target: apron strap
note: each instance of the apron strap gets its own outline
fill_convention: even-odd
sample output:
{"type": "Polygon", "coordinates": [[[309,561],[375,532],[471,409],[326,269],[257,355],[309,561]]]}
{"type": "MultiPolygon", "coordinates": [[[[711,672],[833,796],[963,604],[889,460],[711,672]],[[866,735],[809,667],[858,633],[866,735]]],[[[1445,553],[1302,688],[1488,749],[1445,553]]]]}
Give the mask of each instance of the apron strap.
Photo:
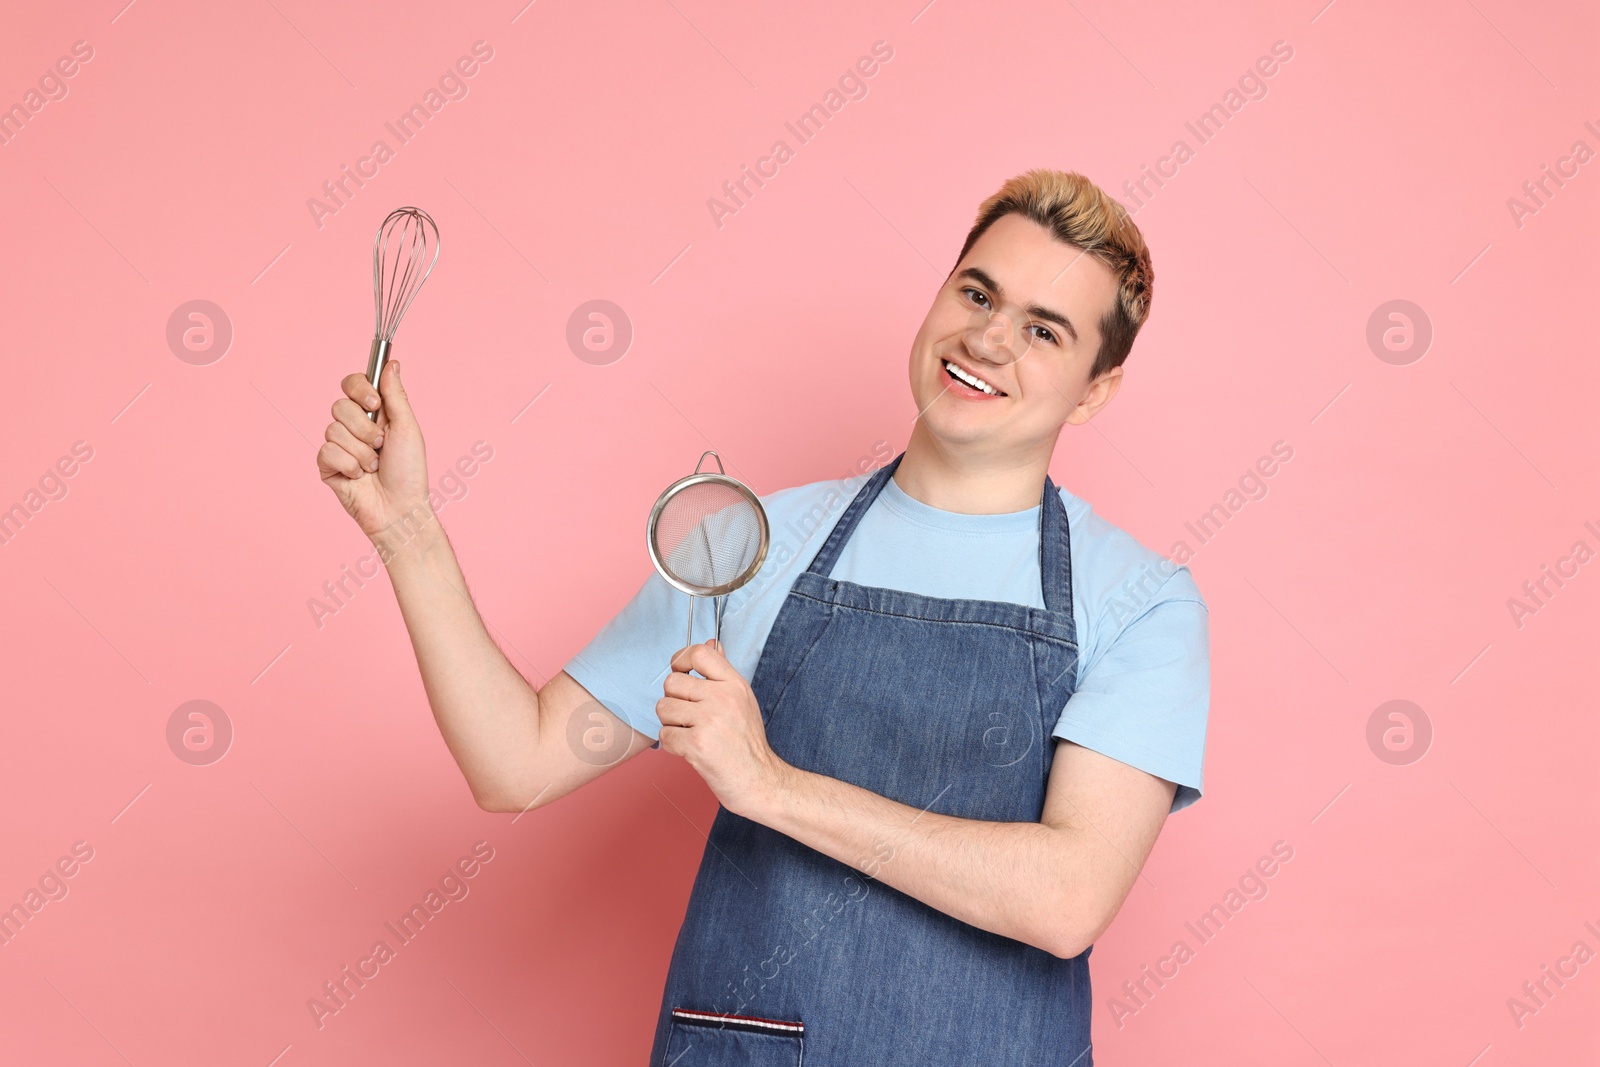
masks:
{"type": "Polygon", "coordinates": [[[834,527],[827,540],[808,566],[807,571],[823,577],[828,577],[856,525],[875,499],[904,456],[903,451],[891,462],[874,473],[858,492],[846,512],[834,527]]]}
{"type": "Polygon", "coordinates": [[[1069,615],[1073,614],[1072,568],[1069,525],[1065,505],[1059,491],[1047,473],[1041,505],[1040,528],[1040,562],[1043,598],[1048,610],[1069,615]]]}

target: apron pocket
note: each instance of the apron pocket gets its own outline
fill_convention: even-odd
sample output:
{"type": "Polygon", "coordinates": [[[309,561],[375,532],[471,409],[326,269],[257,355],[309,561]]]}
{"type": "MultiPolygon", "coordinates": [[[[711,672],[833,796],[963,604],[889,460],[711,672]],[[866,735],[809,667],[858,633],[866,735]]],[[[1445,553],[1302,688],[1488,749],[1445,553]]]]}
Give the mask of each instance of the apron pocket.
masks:
{"type": "Polygon", "coordinates": [[[673,1007],[671,1027],[661,1067],[800,1067],[803,1049],[804,1026],[802,1022],[703,1012],[673,1007]]]}

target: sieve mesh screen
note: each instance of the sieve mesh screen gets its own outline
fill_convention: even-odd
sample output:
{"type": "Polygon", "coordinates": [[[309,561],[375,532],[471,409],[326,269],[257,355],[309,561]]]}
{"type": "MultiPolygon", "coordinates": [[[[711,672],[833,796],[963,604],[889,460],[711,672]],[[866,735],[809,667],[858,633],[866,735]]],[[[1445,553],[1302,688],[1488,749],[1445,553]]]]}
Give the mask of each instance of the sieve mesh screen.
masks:
{"type": "Polygon", "coordinates": [[[659,559],[672,577],[704,594],[747,576],[761,549],[762,516],[744,495],[726,484],[710,481],[689,485],[673,494],[661,508],[651,532],[659,559]]]}

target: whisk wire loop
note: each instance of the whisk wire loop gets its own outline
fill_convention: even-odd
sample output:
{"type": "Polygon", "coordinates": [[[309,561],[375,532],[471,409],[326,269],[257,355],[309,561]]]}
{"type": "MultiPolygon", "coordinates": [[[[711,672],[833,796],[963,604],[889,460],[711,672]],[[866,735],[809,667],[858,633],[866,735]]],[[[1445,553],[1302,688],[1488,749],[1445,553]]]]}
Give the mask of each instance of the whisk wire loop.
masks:
{"type": "Polygon", "coordinates": [[[391,342],[404,315],[436,263],[441,245],[436,224],[426,212],[419,208],[408,206],[394,210],[382,223],[374,241],[374,277],[376,338],[391,342]]]}
{"type": "MultiPolygon", "coordinates": [[[[375,334],[369,354],[367,377],[373,386],[377,387],[398,326],[438,259],[441,242],[435,221],[421,208],[406,206],[395,210],[386,217],[375,235],[373,247],[375,334]]],[[[376,422],[378,411],[368,411],[368,418],[376,422]]]]}

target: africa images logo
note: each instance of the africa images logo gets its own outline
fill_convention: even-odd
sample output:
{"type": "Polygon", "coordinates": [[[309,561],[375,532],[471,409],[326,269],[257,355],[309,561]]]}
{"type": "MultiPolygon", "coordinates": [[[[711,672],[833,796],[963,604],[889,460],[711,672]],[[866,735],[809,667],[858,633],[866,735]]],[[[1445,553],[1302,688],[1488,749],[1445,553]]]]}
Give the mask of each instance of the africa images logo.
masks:
{"type": "Polygon", "coordinates": [[[877,74],[894,56],[894,49],[887,41],[879,40],[873,43],[870,55],[863,55],[836,80],[837,88],[831,87],[825,91],[820,102],[815,103],[792,122],[784,121],[784,127],[797,143],[792,147],[783,137],[774,141],[766,154],[756,159],[753,170],[750,164],[742,165],[740,175],[722,184],[724,199],[714,196],[707,199],[706,204],[717,229],[723,228],[725,217],[737,214],[764,185],[779,174],[781,167],[795,158],[797,148],[810,142],[848,102],[865,99],[869,91],[868,80],[877,74]]]}
{"type": "Polygon", "coordinates": [[[487,840],[480,840],[473,845],[471,854],[462,857],[439,878],[437,888],[429,886],[419,902],[415,902],[398,919],[382,924],[395,941],[392,946],[387,938],[380,938],[374,942],[368,955],[357,960],[354,966],[344,965],[336,977],[324,982],[322,994],[307,998],[306,1004],[318,1029],[324,1028],[327,1018],[344,1010],[359,991],[382,973],[382,969],[397,958],[399,949],[412,943],[445,908],[449,903],[464,901],[471,892],[470,882],[497,854],[487,840]]]}

